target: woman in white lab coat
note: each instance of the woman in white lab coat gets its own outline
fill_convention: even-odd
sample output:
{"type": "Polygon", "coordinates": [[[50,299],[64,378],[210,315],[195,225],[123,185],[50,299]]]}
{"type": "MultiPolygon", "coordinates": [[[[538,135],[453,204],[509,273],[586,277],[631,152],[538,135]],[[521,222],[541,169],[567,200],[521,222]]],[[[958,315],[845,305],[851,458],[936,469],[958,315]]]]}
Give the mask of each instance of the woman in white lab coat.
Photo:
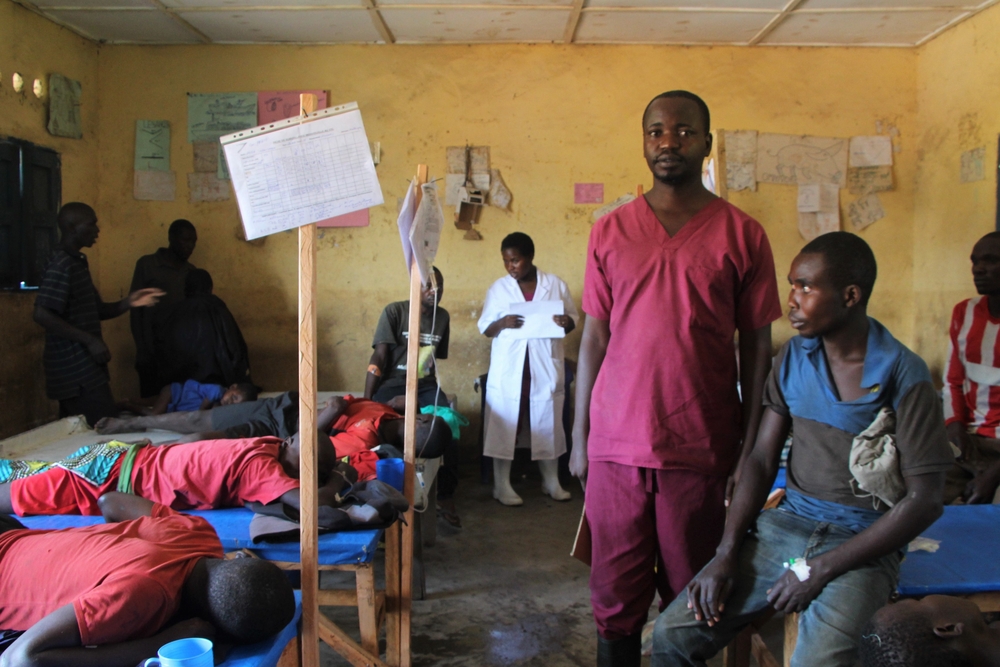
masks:
{"type": "Polygon", "coordinates": [[[553,316],[552,320],[568,334],[575,328],[578,314],[567,286],[560,278],[537,269],[533,264],[534,244],[527,234],[515,232],[502,240],[501,251],[507,275],[496,281],[488,290],[478,326],[481,333],[492,339],[491,360],[486,389],[484,455],[492,457],[494,464],[494,497],[504,505],[521,505],[523,501],[510,485],[510,472],[516,444],[530,442],[532,459],[538,461],[543,478],[543,491],[557,500],[568,500],[571,496],[559,484],[557,458],[566,451],[562,416],[565,397],[564,382],[564,351],[562,338],[517,338],[515,331],[524,325],[524,317],[511,313],[512,306],[529,301],[562,301],[562,314],[553,316]]]}

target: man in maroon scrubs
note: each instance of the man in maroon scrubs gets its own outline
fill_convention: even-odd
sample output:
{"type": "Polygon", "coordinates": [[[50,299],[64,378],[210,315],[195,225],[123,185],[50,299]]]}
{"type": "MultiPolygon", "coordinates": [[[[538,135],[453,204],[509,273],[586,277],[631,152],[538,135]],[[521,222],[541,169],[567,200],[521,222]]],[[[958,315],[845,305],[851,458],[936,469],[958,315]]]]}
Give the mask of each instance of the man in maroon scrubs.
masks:
{"type": "Polygon", "coordinates": [[[595,223],[589,243],[583,301],[586,317],[580,349],[571,471],[580,478],[587,476],[586,511],[592,535],[592,603],[598,631],[598,665],[640,665],[640,635],[656,590],[665,607],[713,555],[724,528],[727,481],[739,474],[739,464],[752,446],[760,418],[762,388],[771,363],[771,323],[781,315],[772,253],[762,225],[702,186],[702,165],[712,148],[709,108],[699,97],[685,90],[660,94],[649,103],[643,117],[644,155],[655,180],[651,191],[595,223]],[[739,332],[739,368],[734,350],[734,333],[739,332]]]}

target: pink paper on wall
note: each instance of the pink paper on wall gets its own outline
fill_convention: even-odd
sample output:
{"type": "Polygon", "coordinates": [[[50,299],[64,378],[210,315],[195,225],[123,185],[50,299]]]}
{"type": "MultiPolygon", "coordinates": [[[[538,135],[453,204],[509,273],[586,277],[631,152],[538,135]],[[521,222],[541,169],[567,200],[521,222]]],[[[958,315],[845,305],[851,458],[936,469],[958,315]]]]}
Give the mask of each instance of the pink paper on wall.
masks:
{"type": "Polygon", "coordinates": [[[317,223],[317,227],[363,227],[369,225],[369,209],[365,208],[351,213],[326,219],[317,223]]]}
{"type": "Polygon", "coordinates": [[[586,204],[603,203],[604,195],[603,183],[576,183],[574,187],[574,203],[579,204],[586,204]]]}
{"type": "Polygon", "coordinates": [[[303,90],[301,91],[266,91],[258,92],[258,124],[263,125],[300,115],[300,94],[307,93],[317,95],[317,110],[327,108],[327,92],[318,90],[303,90]]]}

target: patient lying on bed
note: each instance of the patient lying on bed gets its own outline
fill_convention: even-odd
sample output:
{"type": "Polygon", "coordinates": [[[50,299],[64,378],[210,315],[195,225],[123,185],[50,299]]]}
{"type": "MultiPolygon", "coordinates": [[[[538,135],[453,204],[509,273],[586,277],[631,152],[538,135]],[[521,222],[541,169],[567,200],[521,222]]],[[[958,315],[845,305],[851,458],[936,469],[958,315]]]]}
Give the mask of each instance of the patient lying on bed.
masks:
{"type": "MultiPolygon", "coordinates": [[[[2,462],[0,470],[10,481],[0,484],[0,512],[22,516],[38,514],[101,514],[98,500],[105,493],[120,490],[178,510],[240,507],[249,502],[267,504],[279,500],[294,508],[299,508],[299,438],[297,434],[285,440],[273,437],[206,441],[168,445],[130,445],[114,442],[84,447],[62,463],[50,464],[2,462]]],[[[334,448],[325,433],[319,433],[318,451],[319,503],[337,507],[336,495],[347,482],[343,473],[334,471],[338,464],[334,448]]]]}
{"type": "Polygon", "coordinates": [[[861,667],[1000,667],[1000,623],[986,624],[978,607],[971,601],[950,596],[932,595],[919,600],[908,599],[884,607],[877,612],[863,629],[859,647],[861,667]]]}
{"type": "Polygon", "coordinates": [[[0,628],[23,632],[4,652],[3,665],[51,664],[111,667],[133,667],[168,642],[186,637],[204,637],[219,642],[252,643],[276,634],[292,620],[296,605],[288,579],[272,562],[248,558],[222,560],[223,548],[213,528],[202,518],[179,514],[164,506],[134,496],[112,493],[99,499],[107,524],[57,531],[20,529],[16,522],[0,536],[0,628]]]}

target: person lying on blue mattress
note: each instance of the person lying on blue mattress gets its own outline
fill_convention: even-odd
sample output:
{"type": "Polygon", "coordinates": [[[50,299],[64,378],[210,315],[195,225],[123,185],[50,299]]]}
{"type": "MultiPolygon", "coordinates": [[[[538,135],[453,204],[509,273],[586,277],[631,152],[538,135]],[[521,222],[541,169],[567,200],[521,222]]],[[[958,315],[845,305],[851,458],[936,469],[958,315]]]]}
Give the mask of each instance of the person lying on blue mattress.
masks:
{"type": "Polygon", "coordinates": [[[168,507],[129,495],[109,492],[98,500],[106,524],[55,531],[26,529],[14,519],[4,516],[0,531],[0,627],[8,641],[0,662],[5,667],[45,664],[79,667],[133,667],[170,641],[191,637],[205,637],[215,642],[252,643],[274,635],[292,621],[296,604],[289,580],[273,562],[250,558],[223,560],[223,548],[213,528],[202,518],[179,514],[168,507]]]}

